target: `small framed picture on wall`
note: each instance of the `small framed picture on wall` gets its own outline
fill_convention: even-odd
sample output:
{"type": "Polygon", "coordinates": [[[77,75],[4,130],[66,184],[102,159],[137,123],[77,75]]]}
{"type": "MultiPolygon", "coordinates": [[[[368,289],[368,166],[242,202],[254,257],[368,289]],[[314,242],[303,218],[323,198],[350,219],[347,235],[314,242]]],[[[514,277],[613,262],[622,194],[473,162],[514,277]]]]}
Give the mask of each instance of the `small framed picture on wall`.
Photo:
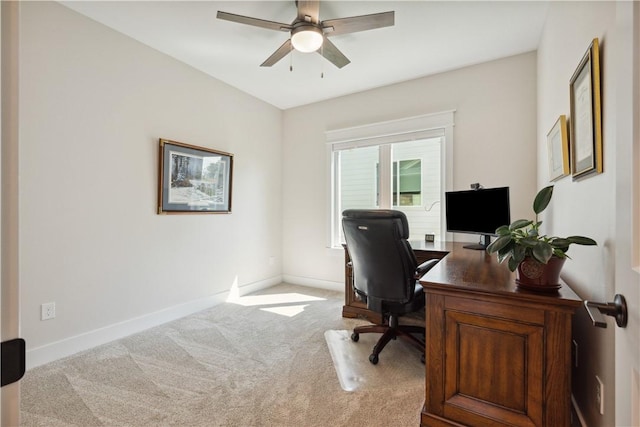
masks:
{"type": "Polygon", "coordinates": [[[570,174],[569,157],[569,146],[567,126],[567,120],[565,115],[560,115],[552,128],[547,135],[549,170],[549,181],[555,181],[570,174]]]}
{"type": "Polygon", "coordinates": [[[574,179],[593,173],[603,173],[603,160],[601,110],[600,77],[599,44],[596,37],[591,44],[570,80],[570,139],[571,165],[572,175],[574,179]]]}

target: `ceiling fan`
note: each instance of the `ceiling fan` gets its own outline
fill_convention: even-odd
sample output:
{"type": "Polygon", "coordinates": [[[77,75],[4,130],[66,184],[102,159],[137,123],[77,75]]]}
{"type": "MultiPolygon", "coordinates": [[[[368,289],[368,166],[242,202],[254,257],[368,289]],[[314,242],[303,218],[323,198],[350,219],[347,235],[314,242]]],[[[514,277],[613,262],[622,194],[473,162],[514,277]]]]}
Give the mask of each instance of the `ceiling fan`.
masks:
{"type": "Polygon", "coordinates": [[[319,0],[295,0],[298,13],[292,24],[287,24],[218,11],[216,18],[278,31],[289,31],[291,36],[270,56],[260,66],[269,67],[275,64],[294,49],[303,52],[317,52],[340,69],[351,62],[328,38],[334,36],[390,26],[394,26],[394,11],[319,21],[319,0]]]}

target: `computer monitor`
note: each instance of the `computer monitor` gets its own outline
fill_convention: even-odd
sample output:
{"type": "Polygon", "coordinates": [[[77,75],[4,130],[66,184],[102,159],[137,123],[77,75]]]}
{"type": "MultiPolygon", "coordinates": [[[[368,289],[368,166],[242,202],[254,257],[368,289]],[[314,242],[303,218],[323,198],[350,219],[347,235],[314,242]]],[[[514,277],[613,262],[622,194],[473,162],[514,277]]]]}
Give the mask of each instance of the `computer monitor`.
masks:
{"type": "Polygon", "coordinates": [[[471,244],[463,247],[470,249],[484,250],[490,244],[490,236],[495,236],[497,227],[510,224],[509,186],[495,188],[445,192],[446,226],[447,232],[468,233],[481,235],[480,242],[476,244],[471,244]]]}

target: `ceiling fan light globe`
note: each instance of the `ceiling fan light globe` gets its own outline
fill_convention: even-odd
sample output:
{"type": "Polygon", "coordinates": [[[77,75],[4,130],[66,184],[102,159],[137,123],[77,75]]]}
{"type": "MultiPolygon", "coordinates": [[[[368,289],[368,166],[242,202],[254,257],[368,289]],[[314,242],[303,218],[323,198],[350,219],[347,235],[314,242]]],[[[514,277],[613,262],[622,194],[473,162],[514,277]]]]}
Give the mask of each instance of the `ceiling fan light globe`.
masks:
{"type": "Polygon", "coordinates": [[[321,30],[315,27],[309,27],[292,32],[291,41],[292,44],[295,49],[301,52],[308,53],[317,51],[322,46],[323,40],[323,36],[321,30]]]}

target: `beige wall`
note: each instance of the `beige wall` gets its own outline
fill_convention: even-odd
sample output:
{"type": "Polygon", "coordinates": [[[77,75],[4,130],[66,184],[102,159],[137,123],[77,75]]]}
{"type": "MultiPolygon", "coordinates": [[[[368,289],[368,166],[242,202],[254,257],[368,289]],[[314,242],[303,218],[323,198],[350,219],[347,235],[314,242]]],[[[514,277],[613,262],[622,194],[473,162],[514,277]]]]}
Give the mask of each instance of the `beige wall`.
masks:
{"type": "MultiPolygon", "coordinates": [[[[544,225],[557,234],[587,234],[601,242],[598,248],[572,248],[564,277],[583,298],[603,300],[611,292],[614,224],[608,208],[614,201],[614,165],[612,81],[614,74],[607,71],[615,9],[610,3],[552,3],[539,52],[529,53],[288,110],[283,112],[52,2],[21,4],[20,81],[20,271],[22,336],[27,339],[31,365],[64,355],[62,346],[74,351],[167,319],[182,312],[173,308],[199,301],[212,304],[233,286],[264,286],[284,278],[296,283],[339,288],[344,275],[342,252],[327,249],[329,178],[324,131],[455,109],[453,189],[465,189],[474,181],[487,186],[509,185],[512,189],[512,217],[528,217],[534,192],[547,183],[546,134],[559,114],[569,114],[568,81],[593,36],[601,38],[604,68],[603,92],[605,144],[605,174],[573,183],[569,177],[559,181],[544,225]],[[232,215],[156,216],[157,142],[159,136],[235,153],[233,209],[232,215]],[[39,321],[40,304],[52,301],[57,303],[56,320],[39,321]]],[[[607,395],[605,418],[593,413],[589,391],[596,373],[608,384],[613,383],[612,334],[591,328],[580,311],[574,324],[580,347],[581,365],[574,375],[576,397],[591,425],[611,425],[614,401],[613,392],[607,395]]]]}
{"type": "Polygon", "coordinates": [[[223,298],[232,285],[267,285],[284,277],[296,283],[336,287],[343,279],[341,252],[326,249],[328,166],[325,157],[325,130],[456,109],[453,189],[467,189],[470,182],[480,182],[488,187],[509,184],[514,190],[513,216],[524,215],[534,190],[535,166],[500,164],[496,151],[527,158],[535,155],[535,52],[282,112],[54,3],[24,3],[21,8],[20,203],[22,329],[29,346],[30,367],[169,318],[188,310],[190,302],[223,298]],[[156,216],[157,140],[159,136],[235,153],[233,214],[217,216],[156,216]],[[39,320],[40,303],[56,301],[57,319],[43,322],[39,320]]]}
{"type": "MultiPolygon", "coordinates": [[[[569,79],[593,37],[600,38],[602,48],[605,173],[576,182],[567,177],[559,181],[544,223],[549,234],[587,234],[600,242],[597,248],[572,248],[563,278],[585,299],[606,300],[612,293],[615,226],[611,209],[615,204],[615,75],[613,56],[615,2],[552,2],[538,53],[529,53],[288,110],[283,112],[54,3],[22,2],[20,6],[19,239],[22,336],[27,339],[30,365],[149,326],[226,296],[231,286],[261,287],[285,278],[296,283],[340,288],[344,274],[342,252],[327,249],[329,177],[324,131],[455,109],[453,189],[465,189],[474,181],[490,186],[509,185],[512,190],[512,218],[529,217],[531,201],[537,189],[548,183],[546,134],[560,114],[569,114],[569,79]],[[235,153],[233,213],[229,215],[163,216],[155,215],[159,136],[235,153]],[[52,301],[57,303],[56,320],[39,321],[40,304],[52,301]]],[[[597,414],[591,398],[596,374],[602,378],[608,391],[614,390],[613,331],[592,328],[580,309],[573,325],[580,348],[580,366],[574,373],[574,394],[589,426],[613,425],[614,393],[607,393],[604,418],[597,414]]]]}
{"type": "MultiPolygon", "coordinates": [[[[616,115],[615,26],[616,6],[615,2],[551,2],[547,20],[538,53],[538,183],[540,187],[548,184],[546,134],[560,114],[570,115],[569,80],[594,37],[599,38],[601,47],[604,173],[575,181],[568,177],[562,179],[555,184],[553,200],[545,213],[543,228],[550,235],[586,235],[593,238],[599,243],[598,247],[572,247],[569,254],[572,258],[565,265],[562,276],[582,298],[598,301],[612,300],[614,287],[615,245],[616,167],[616,115]]],[[[614,391],[614,328],[600,329],[592,327],[585,310],[578,310],[574,319],[574,339],[578,342],[579,364],[573,375],[573,393],[588,426],[615,426],[614,413],[615,400],[614,391]],[[595,403],[596,374],[600,377],[605,387],[605,415],[601,416],[595,403]]]]}
{"type": "Polygon", "coordinates": [[[528,215],[535,190],[536,172],[536,54],[532,52],[482,64],[284,111],[283,174],[283,241],[284,275],[288,280],[301,283],[338,286],[344,279],[343,255],[341,251],[328,249],[327,229],[329,225],[329,169],[324,132],[332,130],[451,110],[455,110],[453,185],[454,190],[468,189],[470,183],[479,182],[486,187],[509,185],[512,193],[512,218],[528,215]],[[506,160],[511,158],[531,160],[514,162],[506,160]]]}
{"type": "Polygon", "coordinates": [[[264,286],[281,281],[281,111],[53,2],[21,2],[20,81],[20,272],[22,336],[27,340],[29,366],[159,323],[225,297],[232,286],[264,286]],[[156,215],[158,143],[160,137],[234,153],[233,212],[229,215],[156,215]],[[40,303],[56,302],[57,318],[40,322],[40,303]]]}
{"type": "MultiPolygon", "coordinates": [[[[22,336],[27,339],[30,365],[152,325],[193,308],[225,297],[232,285],[248,288],[270,285],[284,277],[296,283],[340,288],[344,275],[342,252],[327,249],[329,170],[324,131],[455,109],[453,189],[466,189],[471,182],[512,187],[512,218],[529,217],[531,200],[537,189],[548,183],[546,134],[560,113],[569,115],[569,79],[593,37],[600,38],[602,48],[605,173],[576,182],[567,177],[559,181],[544,226],[550,234],[587,234],[600,242],[597,248],[572,248],[563,278],[585,299],[606,300],[612,293],[615,226],[611,209],[615,204],[615,75],[613,55],[615,2],[552,2],[538,53],[529,53],[288,110],[283,112],[52,2],[22,2],[20,24],[19,214],[21,314],[22,336]],[[157,157],[159,136],[235,153],[233,213],[229,215],[156,216],[157,157]],[[39,321],[40,304],[52,301],[57,302],[56,320],[39,321]]],[[[574,394],[589,426],[613,425],[614,393],[606,395],[605,417],[598,415],[592,402],[595,374],[602,378],[608,391],[614,390],[613,330],[593,329],[580,309],[573,325],[580,348],[580,366],[574,373],[574,394]]]]}

